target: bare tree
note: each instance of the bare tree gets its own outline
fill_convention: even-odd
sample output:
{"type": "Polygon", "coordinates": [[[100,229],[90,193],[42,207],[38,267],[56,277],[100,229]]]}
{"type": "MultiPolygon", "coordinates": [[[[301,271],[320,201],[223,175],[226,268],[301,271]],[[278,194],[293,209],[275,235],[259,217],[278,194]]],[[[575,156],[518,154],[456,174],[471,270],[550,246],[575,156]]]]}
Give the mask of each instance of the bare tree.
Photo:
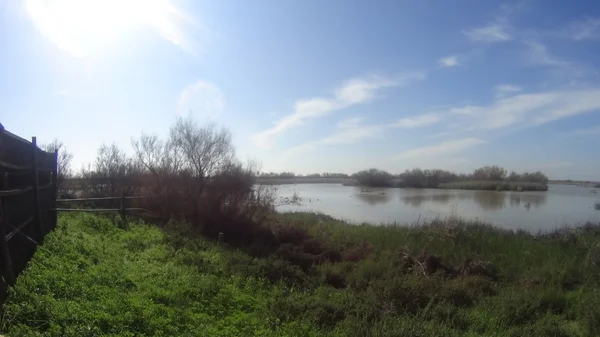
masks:
{"type": "Polygon", "coordinates": [[[272,210],[274,194],[269,189],[253,186],[259,168],[258,163],[252,162],[244,165],[236,159],[230,133],[211,124],[199,126],[190,119],[179,119],[171,129],[168,139],[164,141],[153,135],[142,134],[141,137],[132,141],[135,160],[143,170],[143,194],[154,196],[141,200],[144,208],[153,210],[165,219],[176,217],[193,225],[198,230],[209,236],[224,231],[231,238],[242,238],[252,234],[272,210]]]}
{"type": "Polygon", "coordinates": [[[137,186],[140,175],[140,168],[139,163],[127,157],[125,153],[114,144],[110,145],[103,144],[99,149],[95,163],[87,169],[82,170],[82,177],[87,183],[86,191],[89,196],[124,196],[131,195],[133,191],[137,186]]]}
{"type": "Polygon", "coordinates": [[[69,152],[62,142],[55,138],[51,143],[41,145],[41,147],[44,151],[51,152],[58,151],[57,164],[57,187],[59,191],[64,187],[63,184],[65,180],[72,177],[72,173],[71,162],[73,158],[73,154],[69,152]]]}
{"type": "Polygon", "coordinates": [[[231,143],[231,134],[225,129],[218,130],[214,124],[210,124],[200,127],[190,118],[184,119],[181,117],[171,129],[170,137],[170,141],[173,146],[181,150],[183,162],[183,168],[187,170],[196,178],[204,179],[213,176],[226,166],[231,164],[235,159],[235,151],[231,143]]]}
{"type": "Polygon", "coordinates": [[[476,179],[483,180],[496,181],[500,181],[505,179],[507,175],[506,169],[496,166],[486,166],[479,168],[474,171],[473,176],[476,179]]]}

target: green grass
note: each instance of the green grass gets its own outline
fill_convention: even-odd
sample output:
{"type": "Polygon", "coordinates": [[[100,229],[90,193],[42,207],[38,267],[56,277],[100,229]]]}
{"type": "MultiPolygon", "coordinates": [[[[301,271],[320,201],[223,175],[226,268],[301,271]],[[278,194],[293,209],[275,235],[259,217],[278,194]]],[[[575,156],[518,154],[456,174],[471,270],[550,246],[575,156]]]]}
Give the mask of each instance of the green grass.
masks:
{"type": "Polygon", "coordinates": [[[315,213],[277,214],[271,225],[281,241],[298,243],[281,245],[275,253],[257,256],[250,247],[237,249],[192,236],[182,225],[173,224],[163,229],[137,222],[131,223],[129,229],[119,229],[110,219],[87,215],[70,215],[61,217],[58,229],[49,235],[11,291],[0,324],[0,330],[12,336],[600,336],[600,227],[593,226],[536,235],[497,229],[489,226],[452,219],[432,223],[419,227],[351,225],[315,213]],[[468,259],[481,262],[485,272],[468,272],[458,267],[468,259]],[[336,258],[314,260],[310,252],[325,250],[336,258]]]}
{"type": "Polygon", "coordinates": [[[548,186],[544,184],[533,182],[518,182],[496,181],[456,181],[458,182],[444,183],[440,184],[438,188],[447,189],[455,189],[478,190],[521,191],[547,191],[548,186]]]}

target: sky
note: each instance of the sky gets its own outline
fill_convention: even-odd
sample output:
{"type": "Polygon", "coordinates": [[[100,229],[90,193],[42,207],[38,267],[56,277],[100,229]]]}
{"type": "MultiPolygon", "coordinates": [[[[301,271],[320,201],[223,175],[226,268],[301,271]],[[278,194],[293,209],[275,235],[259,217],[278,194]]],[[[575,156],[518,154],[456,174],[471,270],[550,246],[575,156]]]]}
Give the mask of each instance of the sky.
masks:
{"type": "Polygon", "coordinates": [[[293,1],[119,0],[0,0],[0,121],[6,129],[25,138],[36,136],[41,144],[57,138],[74,154],[74,169],[93,162],[100,145],[114,143],[131,154],[131,140],[143,133],[167,137],[169,127],[180,117],[191,116],[198,124],[212,123],[230,129],[239,159],[260,161],[263,171],[307,173],[322,172],[354,172],[376,166],[396,174],[413,167],[442,168],[465,173],[484,165],[499,165],[517,171],[541,170],[554,179],[600,180],[600,1],[535,0],[516,2],[461,0],[401,1],[311,0],[293,1]]]}

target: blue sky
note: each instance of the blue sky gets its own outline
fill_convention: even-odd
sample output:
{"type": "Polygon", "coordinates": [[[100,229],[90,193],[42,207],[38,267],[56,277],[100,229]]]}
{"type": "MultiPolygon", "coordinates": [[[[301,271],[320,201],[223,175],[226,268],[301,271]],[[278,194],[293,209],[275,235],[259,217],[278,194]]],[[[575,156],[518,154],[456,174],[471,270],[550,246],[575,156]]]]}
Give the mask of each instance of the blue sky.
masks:
{"type": "Polygon", "coordinates": [[[37,136],[41,143],[58,137],[75,156],[75,168],[92,161],[100,144],[113,142],[131,152],[131,139],[144,132],[165,135],[177,117],[190,115],[200,123],[212,122],[230,128],[240,159],[258,159],[264,171],[327,172],[352,172],[374,166],[396,173],[415,167],[469,171],[481,165],[494,164],[521,171],[541,169],[554,178],[600,179],[600,58],[600,1],[534,1],[516,2],[466,1],[316,1],[38,0],[0,0],[0,120],[7,129],[24,137],[37,136]]]}

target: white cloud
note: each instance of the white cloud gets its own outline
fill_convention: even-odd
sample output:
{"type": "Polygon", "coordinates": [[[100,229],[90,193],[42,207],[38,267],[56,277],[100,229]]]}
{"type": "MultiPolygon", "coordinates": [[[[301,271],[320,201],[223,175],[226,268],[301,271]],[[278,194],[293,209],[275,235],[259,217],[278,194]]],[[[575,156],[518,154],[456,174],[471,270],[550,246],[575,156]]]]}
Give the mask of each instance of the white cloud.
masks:
{"type": "Polygon", "coordinates": [[[581,114],[600,110],[600,89],[582,89],[576,90],[553,91],[529,94],[521,94],[497,99],[489,105],[470,105],[448,109],[447,113],[453,114],[461,122],[462,126],[468,129],[481,129],[485,130],[498,129],[515,126],[523,126],[527,127],[534,126],[581,114]]]}
{"type": "Polygon", "coordinates": [[[506,96],[512,94],[519,92],[523,89],[522,88],[518,86],[509,84],[500,84],[495,87],[496,97],[501,98],[506,96]]]}
{"type": "Polygon", "coordinates": [[[462,139],[447,141],[434,145],[408,150],[401,153],[395,156],[396,159],[422,159],[433,156],[442,156],[450,154],[454,154],[475,146],[485,143],[485,141],[475,138],[464,138],[462,139]]]}
{"type": "Polygon", "coordinates": [[[365,119],[361,117],[353,117],[348,119],[340,121],[337,125],[336,130],[330,135],[326,137],[299,145],[286,150],[282,155],[283,158],[293,157],[301,153],[316,149],[320,145],[343,144],[351,144],[364,139],[369,139],[380,138],[385,128],[385,125],[363,125],[359,124],[365,119]]]}
{"type": "Polygon", "coordinates": [[[588,17],[588,18],[578,21],[572,23],[562,31],[561,36],[577,41],[590,40],[596,40],[600,39],[600,18],[596,18],[588,17]]]}
{"type": "Polygon", "coordinates": [[[377,138],[381,137],[384,127],[379,125],[370,125],[362,126],[356,125],[358,126],[344,128],[339,130],[333,134],[317,142],[323,144],[345,144],[354,143],[360,140],[372,138],[377,138]]]}
{"type": "Polygon", "coordinates": [[[438,123],[441,119],[441,115],[434,113],[428,113],[420,115],[408,117],[400,119],[391,125],[392,127],[401,128],[414,128],[428,126],[438,123]]]}
{"type": "Polygon", "coordinates": [[[471,41],[478,42],[502,42],[511,40],[512,36],[506,31],[506,27],[505,26],[495,23],[484,27],[478,28],[474,28],[469,30],[463,31],[463,34],[467,36],[471,41]]]}
{"type": "Polygon", "coordinates": [[[213,118],[217,116],[223,111],[225,104],[225,98],[218,86],[211,82],[200,80],[184,89],[180,94],[177,106],[177,113],[180,115],[185,115],[190,114],[213,118]]]}
{"type": "Polygon", "coordinates": [[[458,57],[456,56],[451,55],[442,58],[438,61],[441,68],[442,67],[453,67],[461,65],[461,62],[460,62],[458,57]]]}
{"type": "Polygon", "coordinates": [[[70,95],[70,91],[67,89],[62,89],[58,90],[57,94],[60,96],[66,96],[70,95]]]}
{"type": "Polygon", "coordinates": [[[600,135],[600,125],[596,126],[595,126],[587,128],[578,129],[568,132],[568,134],[580,136],[592,136],[600,135]]]}
{"type": "Polygon", "coordinates": [[[193,40],[187,30],[196,26],[194,22],[168,0],[90,0],[86,1],[74,0],[24,0],[24,6],[29,18],[42,35],[50,40],[61,50],[65,51],[78,58],[93,58],[101,51],[117,42],[143,31],[152,31],[171,43],[187,51],[192,51],[194,46],[193,40]]]}
{"type": "Polygon", "coordinates": [[[340,105],[352,105],[366,103],[373,100],[378,89],[395,86],[401,83],[384,77],[371,77],[369,78],[358,78],[347,81],[346,83],[335,91],[335,98],[340,105]]]}
{"type": "Polygon", "coordinates": [[[355,127],[359,125],[364,119],[363,117],[353,117],[341,121],[337,123],[336,127],[339,129],[346,129],[355,127]]]}
{"type": "Polygon", "coordinates": [[[351,79],[335,90],[333,97],[325,98],[320,97],[301,100],[296,102],[293,113],[286,116],[278,121],[275,126],[253,136],[253,139],[258,147],[270,148],[275,137],[282,132],[300,125],[309,120],[319,118],[329,114],[337,110],[348,108],[352,106],[369,103],[375,98],[380,89],[407,84],[413,81],[424,79],[424,75],[420,73],[414,73],[392,79],[378,76],[373,76],[351,79]]]}
{"type": "Polygon", "coordinates": [[[528,56],[531,63],[547,66],[566,68],[573,66],[570,62],[555,56],[550,53],[545,45],[537,42],[527,42],[526,44],[528,47],[528,56]]]}

